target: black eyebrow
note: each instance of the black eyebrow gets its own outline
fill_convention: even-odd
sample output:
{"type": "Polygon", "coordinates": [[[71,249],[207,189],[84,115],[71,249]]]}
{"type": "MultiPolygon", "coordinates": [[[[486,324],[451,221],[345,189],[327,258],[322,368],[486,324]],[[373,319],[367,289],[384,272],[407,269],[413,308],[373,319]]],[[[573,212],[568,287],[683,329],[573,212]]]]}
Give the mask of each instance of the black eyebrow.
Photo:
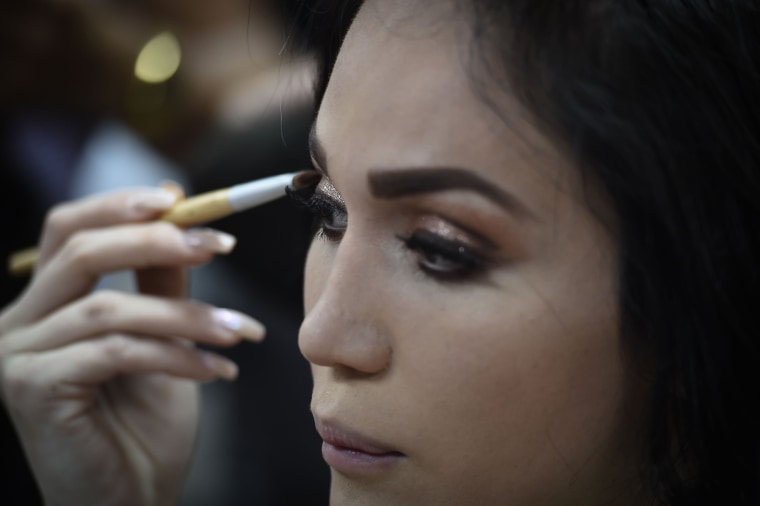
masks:
{"type": "MultiPolygon", "coordinates": [[[[460,189],[475,191],[520,218],[535,218],[534,214],[516,197],[511,193],[482,178],[470,170],[460,168],[442,167],[429,167],[425,168],[411,168],[400,170],[372,170],[368,176],[370,191],[375,198],[392,199],[421,194],[460,189]]],[[[316,121],[314,121],[310,130],[308,142],[310,155],[317,171],[328,177],[325,149],[316,135],[316,121]]]]}
{"type": "Polygon", "coordinates": [[[400,170],[393,170],[371,171],[369,175],[369,184],[371,193],[377,198],[388,199],[400,198],[413,195],[460,189],[475,191],[520,218],[530,217],[534,218],[533,214],[517,197],[467,169],[443,167],[430,167],[428,168],[412,168],[400,170]]]}
{"type": "Polygon", "coordinates": [[[327,176],[328,174],[327,170],[326,157],[324,148],[316,135],[316,119],[310,129],[308,140],[308,144],[309,154],[316,170],[327,176]]]}

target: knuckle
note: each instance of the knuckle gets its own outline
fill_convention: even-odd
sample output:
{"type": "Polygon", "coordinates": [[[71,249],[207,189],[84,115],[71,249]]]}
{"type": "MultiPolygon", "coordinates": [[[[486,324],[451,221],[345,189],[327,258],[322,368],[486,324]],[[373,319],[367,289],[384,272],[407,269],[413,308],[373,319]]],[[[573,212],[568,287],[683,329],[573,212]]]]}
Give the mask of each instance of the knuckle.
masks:
{"type": "Polygon", "coordinates": [[[57,204],[47,213],[44,224],[44,229],[46,233],[59,234],[68,228],[70,209],[70,204],[62,203],[64,204],[57,204]]]}
{"type": "Polygon", "coordinates": [[[77,266],[81,268],[86,268],[93,264],[93,254],[92,250],[89,246],[89,240],[90,234],[86,231],[80,231],[72,235],[68,240],[64,246],[61,254],[67,263],[77,266]]]}
{"type": "Polygon", "coordinates": [[[97,292],[89,297],[82,309],[84,319],[99,326],[108,321],[118,310],[121,305],[122,296],[118,292],[111,290],[103,290],[97,292]]]}
{"type": "Polygon", "coordinates": [[[180,232],[178,228],[170,223],[161,222],[157,222],[151,224],[146,230],[146,240],[154,247],[163,252],[171,252],[176,251],[180,242],[180,232]]]}
{"type": "Polygon", "coordinates": [[[128,355],[130,347],[130,340],[127,336],[120,334],[110,334],[102,339],[101,342],[100,351],[104,360],[114,363],[123,360],[128,355]]]}

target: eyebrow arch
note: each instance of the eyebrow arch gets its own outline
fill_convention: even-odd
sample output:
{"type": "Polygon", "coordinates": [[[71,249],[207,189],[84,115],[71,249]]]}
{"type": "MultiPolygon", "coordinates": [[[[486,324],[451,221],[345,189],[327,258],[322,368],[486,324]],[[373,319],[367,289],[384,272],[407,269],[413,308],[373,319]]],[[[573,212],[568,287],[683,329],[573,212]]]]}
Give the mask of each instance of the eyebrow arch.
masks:
{"type": "MultiPolygon", "coordinates": [[[[477,192],[519,218],[530,218],[535,219],[535,215],[516,197],[511,193],[495,185],[466,169],[442,167],[438,168],[420,168],[397,170],[373,171],[368,175],[370,191],[376,198],[392,199],[421,194],[460,189],[471,190],[477,192]]],[[[326,162],[326,154],[324,148],[316,134],[316,119],[312,124],[308,139],[309,153],[316,170],[329,178],[326,162]]]]}
{"type": "Polygon", "coordinates": [[[371,171],[368,177],[371,194],[377,198],[386,199],[392,199],[421,194],[438,192],[448,190],[470,190],[480,194],[520,218],[535,218],[532,212],[518,199],[512,194],[482,178],[471,171],[459,168],[435,167],[428,168],[414,168],[399,170],[393,170],[371,171]]]}

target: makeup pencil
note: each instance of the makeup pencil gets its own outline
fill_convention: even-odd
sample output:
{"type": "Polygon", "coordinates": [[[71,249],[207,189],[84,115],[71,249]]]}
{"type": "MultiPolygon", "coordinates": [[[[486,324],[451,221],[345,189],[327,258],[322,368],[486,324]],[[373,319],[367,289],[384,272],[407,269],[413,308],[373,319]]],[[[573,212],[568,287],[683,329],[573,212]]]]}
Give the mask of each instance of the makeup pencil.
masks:
{"type": "MultiPolygon", "coordinates": [[[[318,176],[313,170],[301,172],[277,175],[194,196],[180,201],[157,219],[167,221],[182,227],[187,227],[207,223],[273,201],[286,195],[286,188],[293,190],[301,190],[305,185],[314,184],[318,176]]],[[[37,248],[30,248],[15,253],[8,259],[8,268],[10,273],[16,276],[28,275],[33,269],[38,257],[37,248]]]]}

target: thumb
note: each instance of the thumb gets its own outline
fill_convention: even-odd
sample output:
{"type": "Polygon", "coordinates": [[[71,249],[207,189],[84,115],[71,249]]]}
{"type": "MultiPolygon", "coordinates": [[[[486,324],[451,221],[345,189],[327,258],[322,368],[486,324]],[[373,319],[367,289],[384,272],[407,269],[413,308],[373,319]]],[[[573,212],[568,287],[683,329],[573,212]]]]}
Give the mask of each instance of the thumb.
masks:
{"type": "MultiPolygon", "coordinates": [[[[187,272],[184,268],[162,267],[142,269],[136,272],[137,285],[140,292],[148,295],[175,298],[182,298],[186,296],[187,292],[187,272]]],[[[165,181],[160,184],[162,189],[174,193],[179,201],[185,198],[185,194],[184,190],[180,184],[173,181],[165,181]]]]}

